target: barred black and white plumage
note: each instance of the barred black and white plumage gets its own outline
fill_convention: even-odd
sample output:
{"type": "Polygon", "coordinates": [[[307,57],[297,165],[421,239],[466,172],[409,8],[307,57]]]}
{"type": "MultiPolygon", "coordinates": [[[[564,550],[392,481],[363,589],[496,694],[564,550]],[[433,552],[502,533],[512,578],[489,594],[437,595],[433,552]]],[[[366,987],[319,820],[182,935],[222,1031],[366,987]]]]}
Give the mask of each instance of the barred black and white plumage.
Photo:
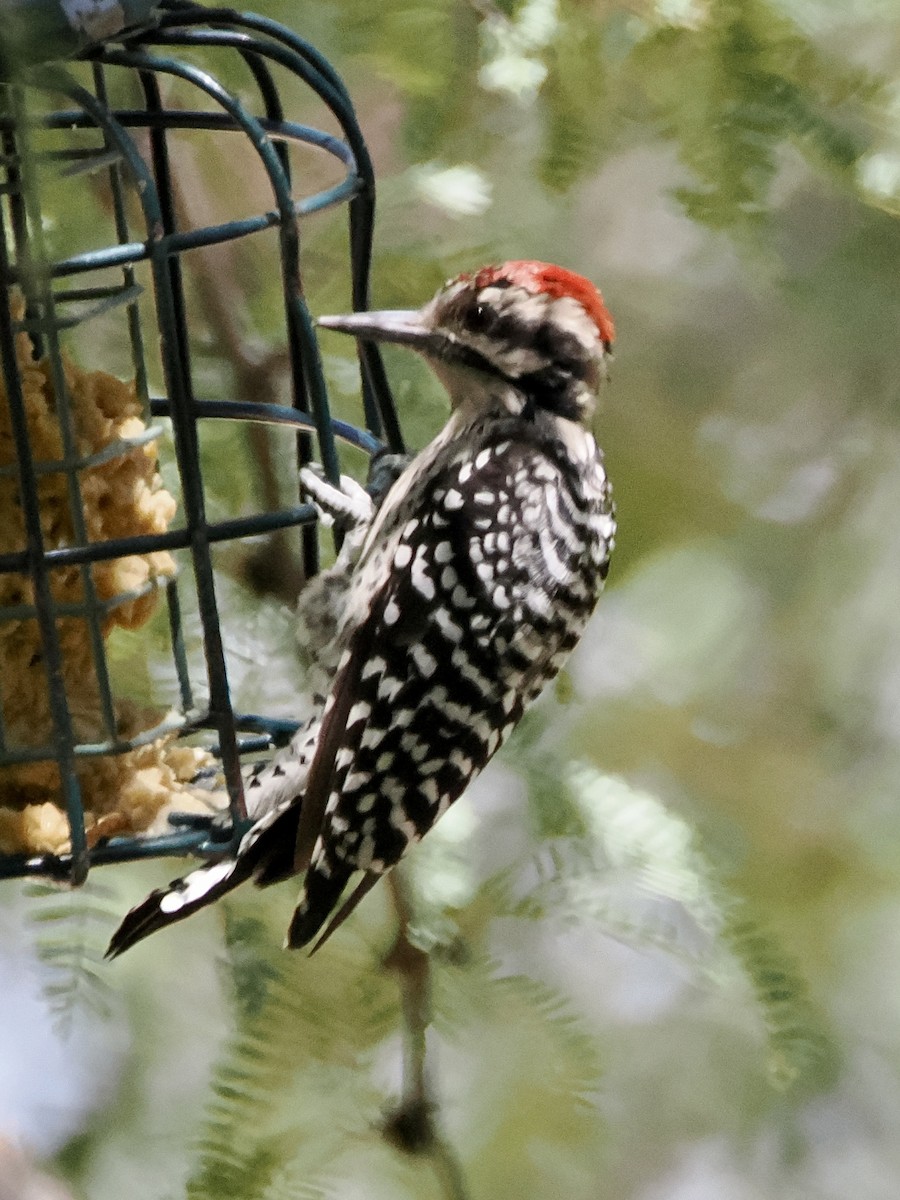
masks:
{"type": "Polygon", "coordinates": [[[605,580],[616,525],[600,451],[587,427],[614,330],[598,291],[582,277],[544,263],[512,262],[452,281],[422,311],[323,318],[319,324],[363,336],[408,344],[424,354],[446,386],[454,409],[443,431],[399,476],[376,512],[347,485],[345,495],[310,477],[308,484],[320,506],[351,521],[351,531],[336,567],[312,584],[300,607],[313,643],[311,714],[288,748],[246,782],[248,809],[257,820],[235,859],[201,868],[130,912],[109,946],[114,955],[152,931],[197,909],[249,877],[262,886],[305,871],[303,890],[288,933],[290,947],[328,936],[378,878],[430,829],[509,736],[528,705],[560,668],[581,635],[605,580]],[[331,917],[352,875],[364,874],[349,900],[331,917]]]}

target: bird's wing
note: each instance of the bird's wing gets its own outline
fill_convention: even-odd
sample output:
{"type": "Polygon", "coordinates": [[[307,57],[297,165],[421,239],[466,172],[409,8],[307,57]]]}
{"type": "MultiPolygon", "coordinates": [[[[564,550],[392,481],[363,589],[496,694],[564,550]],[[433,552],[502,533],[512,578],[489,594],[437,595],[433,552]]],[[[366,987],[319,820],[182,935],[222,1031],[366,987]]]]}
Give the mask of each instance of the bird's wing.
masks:
{"type": "Polygon", "coordinates": [[[565,590],[576,551],[557,549],[553,567],[556,578],[548,581],[542,532],[550,518],[542,507],[543,490],[527,475],[537,455],[533,446],[508,441],[485,447],[472,462],[452,462],[433,476],[411,510],[398,513],[359,574],[366,610],[349,641],[330,696],[305,791],[295,859],[298,869],[309,864],[304,896],[292,925],[290,945],[304,945],[318,933],[350,875],[357,868],[376,876],[397,862],[409,844],[423,835],[481,769],[518,722],[524,706],[547,676],[559,647],[559,619],[544,597],[565,590]],[[533,521],[523,526],[519,509],[525,489],[534,508],[533,521]],[[527,600],[534,592],[542,596],[537,608],[527,600]]]}

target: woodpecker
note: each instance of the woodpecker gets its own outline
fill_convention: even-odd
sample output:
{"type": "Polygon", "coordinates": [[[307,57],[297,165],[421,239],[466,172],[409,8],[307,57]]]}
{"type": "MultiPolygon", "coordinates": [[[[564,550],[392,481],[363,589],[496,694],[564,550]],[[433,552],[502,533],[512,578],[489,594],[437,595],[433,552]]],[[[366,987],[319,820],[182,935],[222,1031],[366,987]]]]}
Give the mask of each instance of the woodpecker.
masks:
{"type": "Polygon", "coordinates": [[[321,328],[410,347],[424,356],[450,395],[451,413],[443,431],[403,469],[378,506],[349,479],[338,490],[307,471],[302,484],[323,513],[349,528],[340,558],[301,596],[300,620],[314,640],[310,712],[290,745],[248,779],[245,788],[253,825],[234,857],[203,867],[150,896],[126,916],[108,947],[113,957],[158,928],[183,918],[250,877],[261,887],[303,873],[302,891],[285,942],[295,948],[327,939],[373,885],[433,826],[510,735],[527,707],[558,672],[582,633],[606,579],[615,531],[615,511],[601,453],[589,428],[614,337],[614,324],[599,292],[589,280],[560,267],[536,261],[510,261],[452,279],[421,310],[369,312],[319,318],[321,328]],[[363,876],[339,908],[347,884],[357,872],[363,876]]]}

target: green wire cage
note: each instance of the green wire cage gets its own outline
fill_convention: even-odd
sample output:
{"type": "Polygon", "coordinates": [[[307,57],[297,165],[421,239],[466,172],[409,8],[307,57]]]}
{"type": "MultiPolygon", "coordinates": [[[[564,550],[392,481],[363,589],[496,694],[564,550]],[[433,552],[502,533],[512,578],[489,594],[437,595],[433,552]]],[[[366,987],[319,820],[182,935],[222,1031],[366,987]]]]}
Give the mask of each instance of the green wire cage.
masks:
{"type": "Polygon", "coordinates": [[[366,308],[375,195],[371,164],[347,91],[330,64],[297,34],[261,16],[179,2],[67,5],[64,0],[15,0],[4,9],[0,46],[0,567],[0,796],[18,812],[35,799],[51,804],[63,823],[64,844],[50,849],[0,849],[0,876],[45,875],[80,884],[93,864],[166,854],[220,854],[233,846],[245,827],[240,759],[289,737],[291,723],[233,710],[211,547],[223,542],[295,528],[305,577],[318,569],[318,537],[314,507],[302,502],[211,520],[201,447],[204,424],[224,421],[289,426],[299,465],[317,458],[330,480],[338,479],[340,441],[373,455],[384,446],[400,453],[403,442],[378,351],[373,345],[359,350],[364,420],[359,428],[331,418],[317,341],[302,288],[300,218],[327,207],[348,206],[348,274],[354,309],[366,308]],[[190,252],[268,231],[277,241],[283,342],[289,367],[290,403],[254,403],[209,392],[186,299],[190,252]],[[144,746],[192,746],[204,743],[227,790],[230,820],[169,810],[168,827],[149,836],[92,817],[86,795],[99,775],[144,746]],[[251,155],[267,198],[260,211],[222,222],[188,222],[178,202],[173,146],[194,135],[223,140],[231,161],[251,155]],[[170,692],[154,698],[153,716],[122,716],[130,703],[109,666],[109,632],[122,626],[140,640],[144,615],[158,602],[165,605],[170,692]],[[310,90],[336,123],[339,135],[293,122],[284,114],[283,82],[310,90]],[[297,156],[311,147],[339,165],[339,181],[323,187],[298,166],[297,156]],[[203,677],[185,649],[185,599],[200,617],[203,677]],[[77,232],[85,248],[73,248],[65,214],[99,213],[77,232]],[[162,487],[155,461],[165,442],[176,468],[162,487]],[[105,356],[117,365],[127,353],[127,370],[105,373],[105,356]]]}

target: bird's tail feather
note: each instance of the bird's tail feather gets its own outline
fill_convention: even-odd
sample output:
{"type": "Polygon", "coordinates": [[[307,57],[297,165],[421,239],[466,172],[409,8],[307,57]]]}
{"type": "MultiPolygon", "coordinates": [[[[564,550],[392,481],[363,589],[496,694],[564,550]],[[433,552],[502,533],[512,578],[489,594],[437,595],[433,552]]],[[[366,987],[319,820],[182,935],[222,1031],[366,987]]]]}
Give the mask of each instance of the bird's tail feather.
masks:
{"type": "Polygon", "coordinates": [[[248,877],[252,871],[253,863],[241,857],[227,859],[201,867],[174,881],[167,888],[154,890],[138,905],[127,913],[112,937],[106,952],[106,958],[114,958],[156,930],[183,919],[228,892],[248,877]]]}
{"type": "Polygon", "coordinates": [[[155,890],[126,915],[110,941],[105,957],[114,958],[150,934],[188,916],[224,895],[253,875],[261,887],[293,874],[293,851],[300,808],[299,804],[286,802],[265,815],[245,837],[237,855],[199,868],[172,882],[168,888],[155,890]]]}
{"type": "Polygon", "coordinates": [[[311,865],[304,881],[302,896],[294,912],[286,940],[285,947],[296,949],[307,945],[318,933],[337,904],[352,873],[352,868],[333,863],[327,873],[321,866],[311,865]]]}

